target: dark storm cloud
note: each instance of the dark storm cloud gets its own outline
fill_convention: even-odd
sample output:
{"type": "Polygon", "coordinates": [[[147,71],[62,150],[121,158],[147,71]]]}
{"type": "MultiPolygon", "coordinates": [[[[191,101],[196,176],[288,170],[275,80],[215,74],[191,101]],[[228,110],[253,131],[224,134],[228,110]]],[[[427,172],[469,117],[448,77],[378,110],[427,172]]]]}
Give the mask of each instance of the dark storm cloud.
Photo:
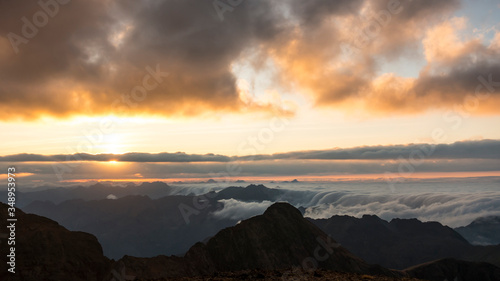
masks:
{"type": "MultiPolygon", "coordinates": [[[[434,1],[352,1],[300,0],[272,1],[259,0],[245,1],[225,13],[222,22],[212,1],[191,0],[177,1],[56,0],[22,1],[5,0],[0,5],[0,119],[35,119],[45,116],[100,115],[107,114],[126,115],[187,116],[202,115],[214,112],[264,112],[276,114],[293,114],[290,110],[278,104],[241,99],[232,67],[241,60],[251,60],[256,54],[260,62],[270,59],[276,64],[276,87],[296,87],[301,94],[313,96],[319,106],[333,106],[348,110],[364,101],[366,112],[418,112],[437,107],[452,107],[452,103],[466,97],[473,85],[463,88],[463,83],[473,84],[474,75],[493,74],[496,81],[498,48],[472,48],[452,59],[454,68],[435,68],[433,72],[423,71],[416,81],[407,81],[400,77],[379,81],[376,76],[380,58],[399,58],[417,47],[429,28],[438,23],[447,21],[460,4],[458,0],[434,1]],[[359,52],[346,64],[337,67],[343,51],[341,45],[348,43],[359,52]],[[378,20],[381,28],[370,29],[374,34],[360,46],[356,39],[378,20]],[[482,59],[474,64],[466,60],[479,55],[482,59]],[[390,10],[390,18],[379,18],[390,10]],[[441,77],[432,73],[444,73],[441,77]]],[[[489,104],[491,112],[498,112],[496,93],[489,104]]]]}
{"type": "Polygon", "coordinates": [[[3,1],[0,5],[0,73],[2,84],[0,91],[2,118],[37,118],[44,115],[65,116],[76,114],[90,115],[120,113],[128,115],[143,114],[170,115],[197,115],[215,110],[232,111],[270,111],[280,113],[290,113],[276,105],[254,103],[248,104],[240,100],[235,78],[230,67],[245,49],[256,43],[273,39],[282,31],[279,25],[280,15],[273,14],[272,1],[254,1],[243,5],[225,22],[219,22],[211,1],[93,1],[71,0],[64,4],[51,0],[41,1],[53,4],[54,17],[49,17],[47,24],[36,28],[37,32],[27,43],[10,40],[15,35],[26,39],[24,25],[32,25],[36,14],[45,10],[35,1],[3,1]],[[144,77],[149,74],[146,66],[170,74],[169,79],[162,79],[157,87],[148,90],[146,99],[142,93],[140,98],[130,101],[134,87],[144,86],[144,77]],[[117,113],[116,101],[128,108],[117,113]]]}

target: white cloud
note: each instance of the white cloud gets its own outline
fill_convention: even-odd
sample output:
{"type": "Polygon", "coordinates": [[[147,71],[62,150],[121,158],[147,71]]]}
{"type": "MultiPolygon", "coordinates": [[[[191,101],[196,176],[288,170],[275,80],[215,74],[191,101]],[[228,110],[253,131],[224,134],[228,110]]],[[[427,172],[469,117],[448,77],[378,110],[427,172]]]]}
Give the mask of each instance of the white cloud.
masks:
{"type": "Polygon", "coordinates": [[[117,196],[113,194],[109,194],[106,198],[106,199],[115,200],[117,199],[117,196]]]}
{"type": "Polygon", "coordinates": [[[258,215],[262,214],[273,202],[269,201],[255,202],[244,202],[233,199],[226,199],[218,201],[224,204],[224,209],[217,211],[212,214],[215,218],[221,219],[225,219],[240,220],[249,218],[258,215]]]}
{"type": "Polygon", "coordinates": [[[454,192],[452,193],[440,192],[416,194],[388,194],[384,195],[376,194],[363,194],[341,193],[332,192],[328,193],[318,194],[317,205],[307,208],[305,216],[313,218],[328,218],[334,215],[346,215],[360,217],[365,214],[374,214],[386,220],[390,220],[394,218],[416,218],[422,221],[437,221],[445,225],[452,227],[456,227],[466,225],[476,218],[485,216],[496,215],[500,215],[500,193],[492,191],[490,192],[479,192],[475,193],[467,192],[454,192]]]}

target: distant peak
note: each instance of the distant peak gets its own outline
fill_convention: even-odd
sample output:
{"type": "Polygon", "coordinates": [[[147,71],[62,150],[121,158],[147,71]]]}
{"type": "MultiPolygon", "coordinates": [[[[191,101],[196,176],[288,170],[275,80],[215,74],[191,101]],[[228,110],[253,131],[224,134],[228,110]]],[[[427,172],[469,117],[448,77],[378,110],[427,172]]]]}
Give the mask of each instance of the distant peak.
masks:
{"type": "Polygon", "coordinates": [[[248,185],[246,188],[268,188],[262,184],[257,184],[259,185],[253,184],[248,185]]]}
{"type": "Polygon", "coordinates": [[[303,218],[301,217],[303,217],[301,212],[296,208],[290,204],[286,202],[277,202],[272,205],[264,212],[264,216],[276,216],[276,215],[280,216],[285,214],[289,214],[303,218]]]}

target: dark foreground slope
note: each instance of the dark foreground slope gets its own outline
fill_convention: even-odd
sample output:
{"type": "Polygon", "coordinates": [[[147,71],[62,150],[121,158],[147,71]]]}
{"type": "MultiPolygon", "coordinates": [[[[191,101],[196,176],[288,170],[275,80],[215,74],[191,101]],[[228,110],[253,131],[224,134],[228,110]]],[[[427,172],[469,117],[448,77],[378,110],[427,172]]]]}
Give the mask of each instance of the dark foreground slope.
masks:
{"type": "MultiPolygon", "coordinates": [[[[0,280],[55,280],[197,280],[378,280],[382,281],[407,280],[417,277],[423,280],[450,280],[473,281],[481,280],[490,281],[500,280],[499,276],[500,268],[487,263],[477,263],[454,260],[442,260],[410,268],[404,271],[395,271],[368,264],[342,247],[317,227],[303,217],[299,211],[287,203],[275,203],[262,215],[251,218],[221,231],[205,243],[198,243],[191,247],[184,257],[166,256],[159,256],[152,258],[141,258],[126,256],[116,262],[110,261],[103,256],[101,247],[94,236],[85,233],[69,231],[50,219],[34,215],[26,214],[16,209],[16,275],[9,275],[4,261],[0,267],[0,280]]],[[[0,219],[7,221],[7,206],[2,203],[0,219]]],[[[7,235],[2,235],[1,245],[5,245],[7,235]]]]}
{"type": "Polygon", "coordinates": [[[460,280],[495,281],[500,280],[500,268],[488,263],[469,262],[452,259],[443,259],[436,261],[427,263],[412,267],[405,270],[409,275],[414,277],[432,281],[455,280],[460,280]]]}
{"type": "MultiPolygon", "coordinates": [[[[15,274],[8,272],[5,257],[11,253],[6,252],[12,246],[7,246],[7,235],[3,235],[0,242],[2,250],[2,257],[0,267],[0,280],[23,280],[27,281],[52,280],[72,280],[76,281],[83,280],[101,280],[110,269],[110,261],[103,254],[101,246],[98,241],[93,235],[82,232],[73,232],[66,229],[54,221],[40,216],[25,213],[16,208],[15,217],[17,221],[15,225],[15,274]]],[[[0,221],[7,222],[8,205],[0,203],[0,221]]]]}

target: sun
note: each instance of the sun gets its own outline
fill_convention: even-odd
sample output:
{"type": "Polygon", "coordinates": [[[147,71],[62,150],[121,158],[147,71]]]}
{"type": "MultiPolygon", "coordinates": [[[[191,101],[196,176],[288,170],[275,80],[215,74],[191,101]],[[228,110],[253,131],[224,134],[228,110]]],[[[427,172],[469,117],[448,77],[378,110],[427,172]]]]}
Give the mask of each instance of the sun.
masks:
{"type": "Polygon", "coordinates": [[[115,165],[119,163],[119,162],[115,160],[111,160],[107,162],[110,164],[111,164],[115,165]]]}
{"type": "Polygon", "coordinates": [[[102,153],[106,153],[119,154],[123,153],[124,149],[125,146],[123,142],[125,138],[120,134],[116,133],[114,134],[106,135],[103,141],[99,146],[101,150],[102,153]]]}

